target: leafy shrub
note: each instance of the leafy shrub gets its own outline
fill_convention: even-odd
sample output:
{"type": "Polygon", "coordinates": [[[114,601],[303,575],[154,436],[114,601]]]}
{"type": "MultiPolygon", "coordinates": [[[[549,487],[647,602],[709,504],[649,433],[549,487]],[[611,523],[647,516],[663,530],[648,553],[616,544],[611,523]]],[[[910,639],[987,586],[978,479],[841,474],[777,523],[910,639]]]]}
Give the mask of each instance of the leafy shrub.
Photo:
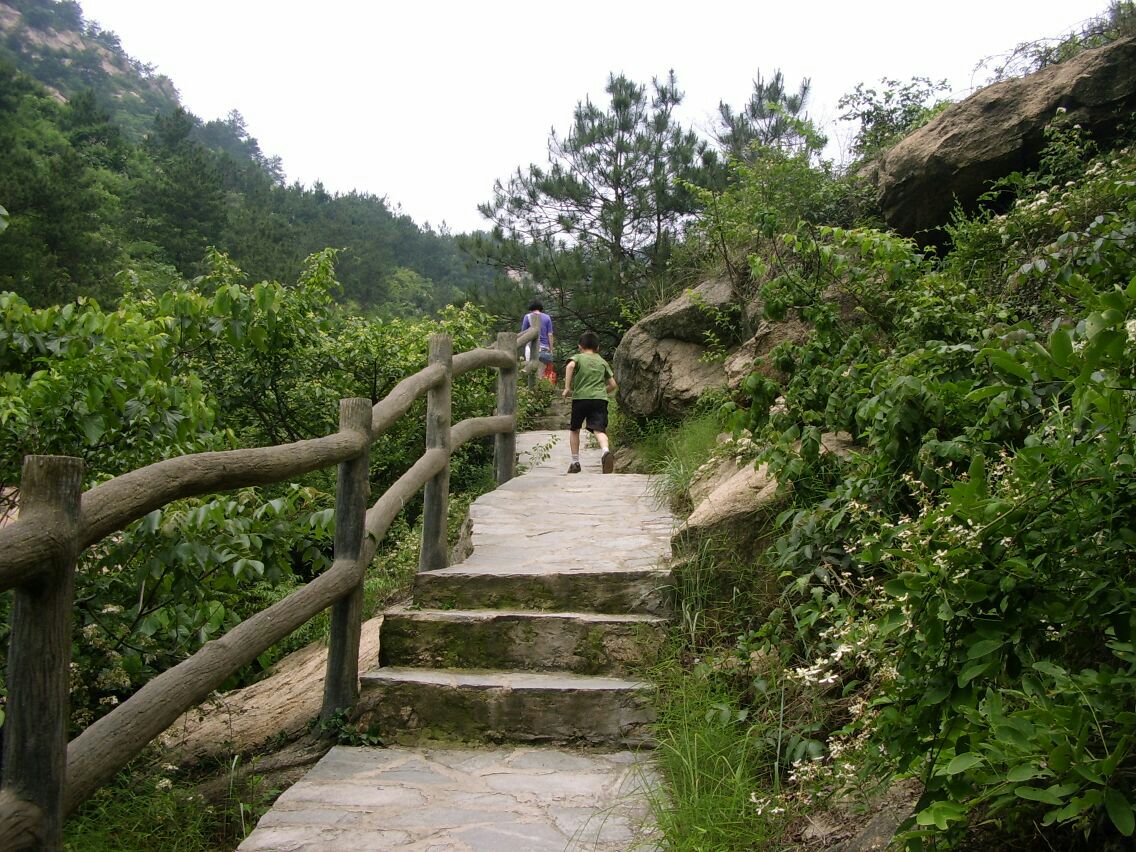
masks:
{"type": "MultiPolygon", "coordinates": [[[[22,455],[32,452],[81,456],[91,484],[166,457],[198,450],[281,443],[335,432],[339,398],[360,396],[377,402],[402,379],[425,366],[429,335],[442,331],[452,336],[456,353],[484,344],[492,320],[474,306],[445,309],[438,320],[368,320],[343,314],[333,303],[335,252],[326,250],[309,258],[296,284],[246,283],[240,270],[223,254],[211,251],[204,277],[149,291],[136,284],[114,313],[91,302],[35,310],[13,294],[0,294],[0,440],[0,485],[15,485],[22,455]]],[[[74,661],[75,724],[82,727],[126,697],[149,678],[186,657],[255,611],[254,602],[270,603],[330,565],[335,471],[314,471],[298,483],[180,501],[154,513],[84,552],[78,570],[74,661]]],[[[372,445],[371,492],[377,497],[420,456],[424,442],[423,401],[372,445]]],[[[491,370],[459,377],[453,391],[454,421],[492,412],[495,380],[491,370]]],[[[451,482],[456,491],[481,489],[491,444],[477,441],[454,453],[451,482]]],[[[280,652],[266,653],[243,677],[255,676],[280,652]]],[[[419,503],[407,507],[411,526],[419,503]]]]}
{"type": "MultiPolygon", "coordinates": [[[[1131,188],[1136,168],[1127,149],[1092,158],[1083,181],[1049,190],[1052,175],[1088,150],[1078,136],[1057,134],[1045,174],[1023,177],[1016,206],[1003,215],[956,221],[954,253],[936,264],[893,235],[863,229],[798,231],[780,241],[786,252],[764,287],[767,313],[797,311],[813,324],[809,341],[771,354],[767,363],[788,376],[779,383],[764,372],[751,382],[752,405],[731,411],[736,426],[752,429],[764,463],[794,487],[794,504],[781,515],[782,532],[761,560],[786,581],[782,602],[755,640],[760,651],[783,660],[819,696],[857,708],[825,730],[828,753],[807,772],[815,789],[833,792],[882,771],[917,776],[926,790],[905,836],[911,847],[954,846],[976,827],[1030,847],[1039,837],[1087,838],[1094,848],[1123,848],[1136,830],[1136,655],[1132,646],[1136,499],[1136,274],[1128,244],[1136,221],[1131,188]],[[819,451],[821,434],[845,430],[856,439],[856,453],[843,460],[819,451]]],[[[786,793],[790,802],[811,794],[802,788],[786,793]]]]}

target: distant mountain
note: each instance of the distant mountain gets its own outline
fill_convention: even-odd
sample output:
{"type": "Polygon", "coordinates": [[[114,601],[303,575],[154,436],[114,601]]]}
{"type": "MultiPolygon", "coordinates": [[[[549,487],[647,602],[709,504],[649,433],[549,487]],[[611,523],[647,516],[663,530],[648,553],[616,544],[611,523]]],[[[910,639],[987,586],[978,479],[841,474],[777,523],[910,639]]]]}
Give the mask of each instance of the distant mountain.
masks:
{"type": "Polygon", "coordinates": [[[492,269],[473,264],[449,232],[421,228],[383,196],[365,192],[330,195],[318,181],[309,188],[286,181],[281,158],[263,153],[238,110],[206,122],[184,109],[173,81],[125,54],[115,34],[85,20],[76,0],[0,0],[0,202],[9,212],[9,225],[0,241],[0,291],[13,290],[36,305],[64,302],[85,294],[109,303],[121,293],[124,269],[154,287],[174,276],[190,278],[201,273],[209,246],[227,253],[252,280],[295,281],[306,256],[330,246],[341,250],[336,267],[344,299],[387,314],[421,315],[464,301],[496,278],[492,269]]]}
{"type": "Polygon", "coordinates": [[[8,61],[23,73],[37,80],[62,101],[84,90],[93,90],[100,107],[108,112],[130,141],[140,141],[151,128],[155,113],[171,113],[180,106],[179,93],[169,78],[155,72],[153,66],[141,63],[126,54],[114,33],[84,19],[80,4],[74,0],[0,0],[0,61],[8,61]]]}

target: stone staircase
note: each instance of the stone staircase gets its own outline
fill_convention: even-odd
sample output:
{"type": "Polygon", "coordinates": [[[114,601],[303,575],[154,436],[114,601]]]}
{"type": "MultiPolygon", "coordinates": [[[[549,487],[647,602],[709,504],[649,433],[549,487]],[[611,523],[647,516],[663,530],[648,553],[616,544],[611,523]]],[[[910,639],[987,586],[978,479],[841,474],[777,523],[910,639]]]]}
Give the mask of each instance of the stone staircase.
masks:
{"type": "Polygon", "coordinates": [[[547,412],[534,420],[533,425],[535,431],[549,431],[568,430],[571,411],[571,400],[563,398],[558,391],[550,403],[547,412]]]}
{"type": "Polygon", "coordinates": [[[565,475],[568,459],[565,433],[529,432],[518,436],[518,452],[529,468],[525,475],[478,499],[471,508],[472,553],[462,564],[418,574],[411,604],[386,612],[380,639],[380,668],[361,676],[360,722],[376,726],[385,741],[406,744],[437,740],[448,741],[625,747],[649,744],[653,688],[641,677],[662,646],[668,609],[669,572],[660,566],[668,555],[672,518],[648,496],[646,476],[599,474],[599,451],[583,452],[584,473],[565,475]]]}

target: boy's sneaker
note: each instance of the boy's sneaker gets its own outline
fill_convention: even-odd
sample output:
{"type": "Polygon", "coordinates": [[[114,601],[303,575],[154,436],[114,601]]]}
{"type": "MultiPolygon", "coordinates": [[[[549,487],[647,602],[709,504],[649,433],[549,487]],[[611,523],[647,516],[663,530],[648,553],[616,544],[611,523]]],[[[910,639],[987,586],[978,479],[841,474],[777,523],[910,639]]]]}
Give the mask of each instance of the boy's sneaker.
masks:
{"type": "Polygon", "coordinates": [[[572,462],[569,466],[567,472],[569,474],[581,473],[581,466],[579,462],[572,462]]]}
{"type": "Polygon", "coordinates": [[[614,467],[614,454],[609,450],[605,450],[601,459],[602,472],[605,474],[609,474],[613,473],[614,467]]]}

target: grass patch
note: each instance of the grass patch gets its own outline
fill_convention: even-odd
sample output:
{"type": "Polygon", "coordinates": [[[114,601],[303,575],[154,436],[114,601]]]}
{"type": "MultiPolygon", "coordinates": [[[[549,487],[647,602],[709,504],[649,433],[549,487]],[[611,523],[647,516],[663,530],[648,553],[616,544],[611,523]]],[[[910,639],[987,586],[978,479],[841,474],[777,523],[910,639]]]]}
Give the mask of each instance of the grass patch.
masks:
{"type": "Polygon", "coordinates": [[[268,809],[280,791],[267,788],[260,776],[238,777],[236,757],[228,770],[229,780],[225,794],[219,801],[208,801],[198,790],[197,784],[207,779],[200,777],[178,777],[179,769],[144,757],[120,772],[113,782],[98,790],[64,825],[63,848],[75,852],[150,852],[154,850],[173,852],[227,852],[236,848],[253,829],[257,821],[268,809]]]}
{"type": "Polygon", "coordinates": [[[652,794],[651,805],[667,849],[724,850],[778,847],[792,814],[762,798],[776,780],[779,749],[789,738],[752,706],[745,706],[728,678],[720,677],[701,662],[694,664],[684,646],[677,646],[677,654],[652,672],[660,688],[656,759],[666,782],[652,794]]]}
{"type": "Polygon", "coordinates": [[[723,431],[716,413],[703,413],[684,420],[672,431],[647,432],[637,447],[654,479],[652,487],[656,496],[677,511],[688,513],[692,509],[688,492],[697,470],[710,459],[718,443],[718,435],[723,431]]]}

